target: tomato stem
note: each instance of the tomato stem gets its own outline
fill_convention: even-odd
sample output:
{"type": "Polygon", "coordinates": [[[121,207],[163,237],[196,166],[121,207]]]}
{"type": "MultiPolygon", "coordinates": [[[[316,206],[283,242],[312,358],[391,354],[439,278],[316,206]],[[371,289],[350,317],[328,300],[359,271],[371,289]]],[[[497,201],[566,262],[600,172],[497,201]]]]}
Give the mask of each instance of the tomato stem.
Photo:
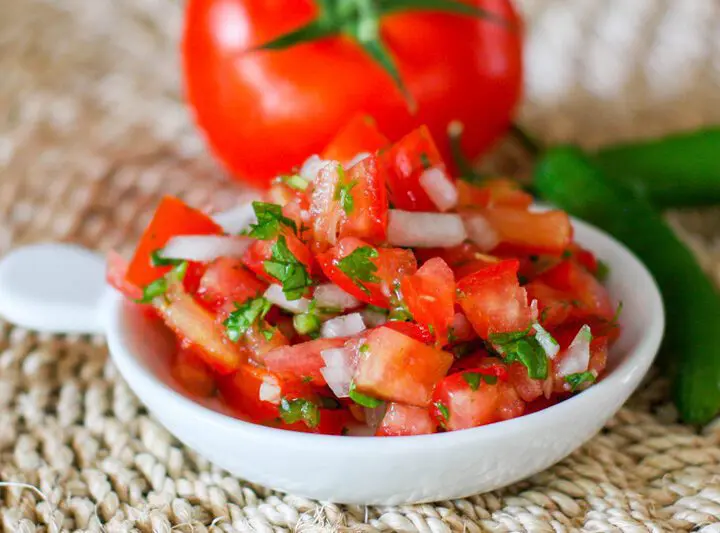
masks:
{"type": "Polygon", "coordinates": [[[514,123],[510,127],[510,135],[519,142],[528,153],[530,155],[537,158],[544,150],[544,146],[521,127],[518,124],[514,123]]]}

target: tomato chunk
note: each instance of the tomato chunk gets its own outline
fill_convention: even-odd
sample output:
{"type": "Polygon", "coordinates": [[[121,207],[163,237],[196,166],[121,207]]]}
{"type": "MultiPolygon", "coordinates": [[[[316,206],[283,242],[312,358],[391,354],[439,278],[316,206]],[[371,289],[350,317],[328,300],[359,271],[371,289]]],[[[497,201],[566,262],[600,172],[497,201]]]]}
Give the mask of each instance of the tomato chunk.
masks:
{"type": "Polygon", "coordinates": [[[411,338],[428,345],[434,344],[435,340],[434,336],[426,326],[412,322],[392,321],[387,321],[382,327],[390,328],[411,338]]]}
{"type": "Polygon", "coordinates": [[[444,169],[445,165],[434,141],[427,127],[421,126],[390,147],[381,157],[388,169],[388,186],[390,193],[390,200],[395,208],[408,211],[437,211],[437,208],[420,184],[420,177],[426,169],[436,167],[444,169]]]}
{"type": "Polygon", "coordinates": [[[388,406],[385,414],[381,422],[376,431],[376,436],[408,436],[415,435],[430,434],[435,432],[435,424],[427,408],[412,406],[391,402],[388,406]]]}
{"type": "Polygon", "coordinates": [[[359,360],[354,380],[356,389],[360,392],[376,398],[419,406],[427,406],[430,401],[433,388],[437,382],[441,380],[453,362],[453,356],[449,353],[433,348],[389,328],[381,327],[370,332],[359,350],[359,360]]]}
{"type": "MultiPolygon", "coordinates": [[[[277,283],[278,281],[265,270],[265,262],[271,259],[273,255],[273,247],[277,242],[279,237],[269,240],[257,240],[248,248],[243,256],[242,261],[247,267],[259,277],[269,283],[277,283]]],[[[290,252],[299,262],[303,264],[309,273],[311,273],[314,265],[313,257],[310,251],[304,243],[296,236],[293,233],[287,232],[283,234],[287,247],[290,252]]]]}
{"type": "Polygon", "coordinates": [[[327,160],[334,160],[347,163],[360,153],[374,153],[390,144],[389,140],[380,132],[374,119],[366,114],[356,113],[336,135],[323,152],[322,157],[327,160]]]}
{"type": "Polygon", "coordinates": [[[496,250],[500,253],[504,252],[519,253],[536,253],[561,254],[571,242],[573,233],[569,218],[565,212],[559,211],[550,211],[539,213],[535,213],[520,209],[504,207],[497,207],[480,210],[482,215],[498,234],[501,243],[496,250]]]}
{"type": "Polygon", "coordinates": [[[554,327],[561,324],[567,319],[571,312],[573,307],[572,302],[573,297],[568,293],[553,288],[539,280],[535,280],[525,285],[529,301],[537,300],[538,306],[540,324],[544,327],[554,327]]]}
{"type": "Polygon", "coordinates": [[[249,298],[253,298],[264,291],[267,285],[246,269],[241,260],[232,258],[219,258],[211,263],[200,280],[197,296],[212,309],[217,309],[227,302],[232,302],[241,304],[249,298]]]}
{"type": "Polygon", "coordinates": [[[482,377],[478,377],[476,382],[468,376],[483,376],[478,368],[477,371],[469,370],[445,377],[437,386],[433,394],[431,412],[438,423],[449,430],[456,430],[470,428],[495,422],[500,419],[498,408],[500,404],[501,390],[497,383],[488,382],[482,377]]]}
{"type": "Polygon", "coordinates": [[[388,204],[386,178],[386,171],[379,163],[375,156],[369,156],[346,171],[343,193],[339,196],[344,200],[342,207],[344,216],[340,223],[339,238],[350,237],[357,237],[374,244],[379,244],[385,242],[387,236],[388,214],[388,204]]]}
{"type": "Polygon", "coordinates": [[[322,351],[335,348],[341,348],[345,344],[346,338],[328,338],[315,340],[278,348],[267,353],[263,357],[262,361],[268,369],[279,372],[287,372],[299,378],[321,386],[327,383],[319,370],[326,366],[321,354],[322,351]]]}
{"type": "Polygon", "coordinates": [[[401,284],[403,297],[413,318],[418,322],[427,326],[433,330],[438,344],[443,345],[447,343],[448,329],[454,318],[455,312],[455,281],[453,272],[444,260],[438,258],[432,258],[419,268],[417,272],[402,279],[401,284]]]}
{"type": "Polygon", "coordinates": [[[473,185],[461,180],[457,184],[459,198],[458,205],[458,211],[470,211],[487,207],[508,207],[520,209],[526,209],[534,202],[531,195],[523,191],[519,184],[512,180],[504,178],[495,178],[483,181],[481,185],[473,185]]]}
{"type": "Polygon", "coordinates": [[[128,299],[137,300],[141,299],[143,295],[143,291],[138,287],[127,280],[128,262],[120,255],[112,250],[107,254],[106,275],[106,279],[108,283],[117,290],[124,294],[128,299]]]}
{"type": "Polygon", "coordinates": [[[414,252],[420,261],[426,262],[433,258],[438,257],[444,260],[452,270],[456,279],[460,279],[485,267],[497,263],[500,259],[482,252],[479,247],[471,242],[465,242],[462,244],[448,248],[437,248],[419,249],[414,252]]]}
{"type": "Polygon", "coordinates": [[[127,272],[127,280],[132,284],[141,288],[157,279],[170,270],[171,266],[153,267],[151,263],[151,254],[156,250],[163,248],[170,238],[181,235],[214,235],[222,233],[222,228],[215,223],[210,217],[201,212],[190,207],[177,198],[166,196],[162,200],[155,213],[153,218],[143,234],[127,272]]]}
{"type": "Polygon", "coordinates": [[[607,290],[592,274],[575,262],[570,260],[566,260],[540,275],[538,279],[556,289],[570,294],[582,314],[594,315],[607,320],[611,319],[615,313],[607,290]]]}
{"type": "Polygon", "coordinates": [[[214,377],[210,369],[200,356],[190,349],[181,347],[171,363],[171,374],[184,390],[192,395],[202,397],[207,397],[211,396],[215,389],[215,382],[214,377]]]}
{"type": "Polygon", "coordinates": [[[457,285],[458,291],[458,300],[465,314],[479,336],[488,341],[489,334],[527,330],[532,323],[532,312],[528,303],[525,289],[520,287],[517,275],[519,264],[518,260],[505,260],[478,271],[460,280],[457,285]]]}

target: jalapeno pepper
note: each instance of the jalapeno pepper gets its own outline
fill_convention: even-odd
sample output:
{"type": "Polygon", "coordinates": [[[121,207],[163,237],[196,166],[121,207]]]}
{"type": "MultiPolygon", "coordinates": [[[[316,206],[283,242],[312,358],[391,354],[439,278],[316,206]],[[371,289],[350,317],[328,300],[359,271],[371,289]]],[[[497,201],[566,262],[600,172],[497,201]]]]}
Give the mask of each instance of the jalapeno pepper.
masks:
{"type": "Polygon", "coordinates": [[[621,175],[608,179],[599,165],[577,147],[562,146],[547,149],[539,160],[534,173],[535,188],[542,197],[574,215],[602,228],[626,244],[644,262],[655,278],[663,294],[667,320],[665,347],[673,363],[675,401],[684,420],[693,423],[707,423],[720,409],[720,297],[715,287],[699,266],[695,258],[647,200],[628,187],[623,186],[621,175]]]}

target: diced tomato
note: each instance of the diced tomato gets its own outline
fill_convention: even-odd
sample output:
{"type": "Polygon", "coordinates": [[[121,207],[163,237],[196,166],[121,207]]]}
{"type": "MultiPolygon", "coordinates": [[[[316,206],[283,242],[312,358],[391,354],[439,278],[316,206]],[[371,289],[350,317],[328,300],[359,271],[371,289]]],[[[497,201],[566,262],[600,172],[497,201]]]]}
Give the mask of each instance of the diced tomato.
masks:
{"type": "Polygon", "coordinates": [[[258,367],[245,364],[241,364],[235,373],[218,379],[218,388],[225,403],[238,413],[248,416],[251,420],[261,423],[271,423],[280,417],[279,407],[281,399],[293,400],[302,398],[315,402],[317,398],[311,387],[300,380],[296,379],[258,367]],[[261,399],[261,389],[262,385],[276,391],[277,397],[269,399],[261,399]]]}
{"type": "Polygon", "coordinates": [[[458,310],[460,306],[456,305],[456,311],[450,326],[448,337],[451,344],[466,342],[477,339],[477,334],[465,315],[458,310]]]}
{"type": "Polygon", "coordinates": [[[500,359],[496,357],[490,356],[485,348],[478,347],[475,352],[455,360],[448,373],[449,375],[467,370],[475,370],[487,375],[495,376],[501,381],[508,381],[509,378],[508,365],[500,359]]]}
{"type": "Polygon", "coordinates": [[[526,407],[526,403],[521,398],[514,387],[510,383],[498,382],[498,386],[500,390],[500,396],[498,406],[498,415],[501,420],[507,420],[521,416],[524,414],[526,407]]]}
{"type": "Polygon", "coordinates": [[[519,264],[517,260],[506,260],[487,267],[472,274],[460,280],[457,285],[459,302],[465,314],[480,337],[487,340],[490,334],[525,330],[529,328],[532,322],[532,313],[528,303],[525,289],[520,287],[517,276],[517,272],[519,264]]]}
{"type": "Polygon", "coordinates": [[[346,338],[329,338],[314,340],[293,345],[280,347],[265,354],[262,361],[269,370],[290,373],[301,379],[310,381],[315,385],[325,385],[325,380],[319,370],[326,365],[320,353],[325,350],[344,347],[346,338]]]}
{"type": "Polygon", "coordinates": [[[349,237],[355,237],[363,239],[373,244],[379,244],[384,242],[387,236],[388,214],[388,204],[386,178],[386,171],[375,156],[369,156],[353,166],[346,172],[345,181],[345,186],[349,188],[347,192],[352,200],[344,211],[344,216],[340,223],[339,234],[340,238],[349,237]]]}
{"type": "Polygon", "coordinates": [[[211,396],[215,389],[215,382],[214,377],[210,369],[205,363],[200,356],[190,349],[181,347],[178,352],[174,357],[171,364],[171,374],[184,390],[193,396],[206,397],[211,396]]]}
{"type": "Polygon", "coordinates": [[[560,324],[566,320],[570,314],[573,307],[572,302],[572,297],[567,293],[553,288],[539,280],[535,280],[525,285],[529,301],[537,300],[538,306],[540,324],[544,327],[554,327],[560,324]]]}
{"type": "Polygon", "coordinates": [[[128,298],[134,300],[138,300],[142,298],[143,292],[141,288],[129,282],[126,278],[128,267],[128,263],[123,257],[113,250],[107,254],[106,275],[106,279],[109,284],[117,290],[124,294],[128,298]]]}
{"type": "Polygon", "coordinates": [[[342,435],[347,429],[353,419],[348,409],[344,408],[338,409],[320,409],[320,421],[317,427],[313,429],[313,432],[328,435],[342,435]]]}
{"type": "Polygon", "coordinates": [[[591,274],[596,275],[598,268],[598,261],[594,254],[590,251],[585,249],[578,244],[574,242],[568,247],[567,251],[574,260],[588,270],[591,274]]]}
{"type": "MultiPolygon", "coordinates": [[[[558,375],[558,369],[567,354],[567,348],[574,338],[580,328],[576,325],[566,325],[556,332],[555,334],[562,349],[553,362],[554,391],[557,393],[566,393],[571,392],[571,388],[564,377],[558,375]]],[[[590,357],[587,371],[593,372],[597,380],[603,373],[607,363],[609,339],[605,336],[594,337],[590,344],[590,357]]],[[[576,390],[583,390],[592,384],[592,382],[583,384],[576,390]]]]}
{"type": "Polygon", "coordinates": [[[526,209],[532,204],[533,200],[532,196],[523,190],[518,182],[505,178],[496,178],[487,180],[482,183],[482,188],[490,191],[489,207],[509,207],[521,209],[526,209]]]}
{"type": "Polygon", "coordinates": [[[445,261],[440,258],[432,258],[419,268],[416,273],[405,277],[401,280],[401,286],[403,297],[411,314],[416,321],[433,329],[437,344],[442,345],[447,343],[449,327],[455,317],[455,279],[452,271],[445,261]]]}
{"type": "Polygon", "coordinates": [[[456,182],[456,186],[458,193],[458,204],[457,208],[458,212],[469,211],[489,206],[492,194],[490,189],[473,185],[461,179],[456,182]]]}
{"type": "Polygon", "coordinates": [[[374,275],[379,281],[375,282],[360,281],[365,288],[365,290],[354,281],[338,267],[338,262],[360,247],[370,246],[366,243],[356,238],[345,238],[339,242],[337,246],[324,253],[319,254],[316,258],[320,267],[329,280],[351,295],[364,302],[381,307],[390,308],[391,299],[395,286],[403,276],[414,273],[417,269],[415,257],[410,250],[391,248],[374,248],[378,255],[370,260],[375,265],[377,269],[374,275]]]}
{"type": "Polygon", "coordinates": [[[611,319],[615,313],[608,293],[604,286],[589,272],[573,261],[565,260],[541,275],[539,279],[548,285],[571,295],[581,313],[585,315],[594,315],[607,320],[611,319]]]}
{"type": "Polygon", "coordinates": [[[479,211],[497,233],[501,244],[492,252],[499,253],[529,254],[534,253],[561,254],[571,242],[573,233],[569,218],[565,212],[559,211],[550,211],[539,213],[535,213],[520,209],[505,207],[495,207],[479,211]]]}
{"type": "Polygon", "coordinates": [[[141,288],[157,279],[170,270],[171,267],[152,267],[151,262],[151,254],[156,250],[163,248],[170,238],[181,235],[214,235],[222,233],[222,228],[215,223],[209,216],[188,206],[177,198],[166,196],[162,200],[141,239],[129,266],[126,278],[132,284],[141,288]]]}
{"type": "Polygon", "coordinates": [[[339,185],[344,184],[345,173],[342,166],[338,162],[337,166],[327,165],[322,168],[314,182],[311,193],[310,211],[312,234],[312,244],[314,251],[323,251],[336,244],[338,238],[339,226],[345,214],[340,204],[339,185]]]}
{"type": "Polygon", "coordinates": [[[465,243],[449,248],[439,248],[419,249],[414,252],[420,261],[426,262],[433,258],[438,257],[444,260],[452,270],[456,279],[459,279],[500,261],[500,259],[482,252],[478,246],[470,242],[465,243]]]}
{"type": "Polygon", "coordinates": [[[431,413],[439,424],[449,430],[456,430],[470,428],[495,422],[500,419],[498,408],[500,404],[501,388],[497,384],[491,384],[480,378],[475,391],[465,376],[473,370],[463,372],[450,375],[439,382],[432,396],[431,413]]]}
{"type": "Polygon", "coordinates": [[[389,328],[383,327],[371,331],[359,351],[359,360],[354,380],[357,391],[377,398],[419,406],[427,406],[430,400],[433,388],[446,374],[453,361],[453,356],[449,353],[433,348],[389,328]]]}
{"type": "Polygon", "coordinates": [[[374,153],[390,144],[389,140],[380,132],[374,119],[367,115],[357,112],[336,135],[323,152],[322,159],[334,160],[346,163],[350,161],[357,155],[364,152],[369,153],[374,153]]]}
{"type": "Polygon", "coordinates": [[[211,309],[217,309],[228,301],[240,304],[251,298],[255,297],[266,289],[266,284],[261,281],[252,273],[245,268],[241,260],[232,258],[220,258],[210,263],[200,281],[197,295],[202,301],[206,302],[211,309]]]}
{"type": "Polygon", "coordinates": [[[412,322],[394,321],[388,321],[380,327],[386,327],[392,329],[418,341],[428,345],[431,345],[435,343],[435,337],[425,325],[412,322]]]}
{"type": "Polygon", "coordinates": [[[168,288],[165,298],[158,298],[154,305],[168,327],[174,331],[187,347],[191,348],[209,366],[216,372],[220,374],[227,374],[236,370],[247,358],[245,353],[225,336],[213,315],[201,306],[187,293],[179,285],[168,288]]]}
{"type": "Polygon", "coordinates": [[[376,436],[408,436],[415,435],[430,434],[435,432],[435,423],[431,417],[427,408],[412,406],[391,402],[388,406],[385,414],[376,432],[376,436]]]}
{"type": "MultiPolygon", "coordinates": [[[[278,281],[266,272],[264,263],[272,258],[273,253],[272,249],[278,238],[270,240],[258,240],[252,243],[243,256],[242,261],[249,269],[262,279],[270,283],[277,283],[278,281]]],[[[308,271],[308,273],[312,273],[313,265],[313,257],[306,245],[291,232],[286,232],[284,235],[288,249],[295,257],[298,261],[304,264],[308,271]]]]}
{"type": "Polygon", "coordinates": [[[542,396],[544,391],[544,380],[529,378],[527,367],[521,363],[515,361],[509,365],[509,381],[515,389],[522,400],[526,402],[530,402],[542,396]]]}
{"type": "Polygon", "coordinates": [[[243,341],[245,346],[248,350],[254,362],[263,363],[267,354],[275,350],[283,348],[289,345],[289,342],[285,335],[277,328],[270,326],[266,321],[262,320],[259,324],[255,324],[246,331],[243,337],[243,341]]]}
{"type": "Polygon", "coordinates": [[[390,193],[390,201],[395,208],[410,211],[437,211],[437,208],[420,184],[419,178],[426,169],[436,167],[444,169],[445,165],[427,127],[421,126],[401,139],[381,155],[382,160],[388,169],[388,186],[390,193]]]}

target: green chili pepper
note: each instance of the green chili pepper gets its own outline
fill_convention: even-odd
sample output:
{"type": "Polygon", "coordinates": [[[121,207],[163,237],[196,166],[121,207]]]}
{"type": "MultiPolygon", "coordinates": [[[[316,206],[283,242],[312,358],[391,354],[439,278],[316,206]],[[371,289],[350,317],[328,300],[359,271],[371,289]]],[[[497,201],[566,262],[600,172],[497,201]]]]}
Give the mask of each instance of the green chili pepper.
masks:
{"type": "Polygon", "coordinates": [[[540,157],[534,176],[536,190],[544,198],[572,214],[602,228],[627,245],[644,262],[655,278],[662,291],[667,319],[665,347],[675,366],[673,374],[675,401],[684,420],[694,423],[708,422],[720,409],[720,297],[715,287],[699,266],[695,258],[646,199],[621,184],[621,178],[607,179],[599,166],[578,148],[570,146],[550,148],[540,157]]]}
{"type": "Polygon", "coordinates": [[[676,207],[720,204],[720,128],[716,127],[672,135],[664,138],[635,143],[624,144],[603,148],[594,155],[609,180],[620,180],[627,186],[647,196],[653,205],[660,207],[676,207]]]}

